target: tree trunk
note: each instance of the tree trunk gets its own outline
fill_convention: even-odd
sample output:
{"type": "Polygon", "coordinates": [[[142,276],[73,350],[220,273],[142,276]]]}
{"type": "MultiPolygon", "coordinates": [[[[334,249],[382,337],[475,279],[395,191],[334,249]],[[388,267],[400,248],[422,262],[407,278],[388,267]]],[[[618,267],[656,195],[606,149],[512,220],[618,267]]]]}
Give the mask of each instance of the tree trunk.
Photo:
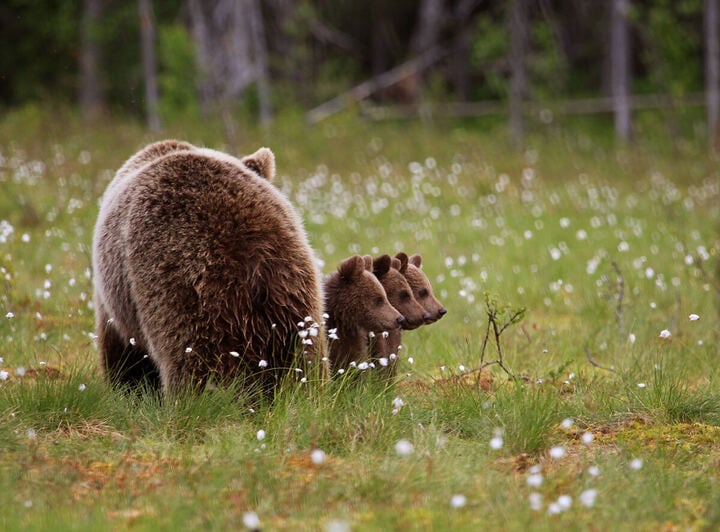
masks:
{"type": "Polygon", "coordinates": [[[627,143],[631,137],[631,118],[629,100],[629,80],[630,76],[629,59],[629,32],[627,18],[630,0],[613,0],[611,10],[610,46],[611,66],[611,94],[614,104],[614,116],[616,136],[627,143]]]}
{"type": "Polygon", "coordinates": [[[527,0],[513,0],[510,13],[510,32],[511,46],[510,53],[511,73],[509,103],[509,125],[512,143],[518,148],[522,145],[524,133],[523,112],[522,108],[524,98],[527,92],[526,58],[528,43],[528,23],[527,0]]]}
{"type": "Polygon", "coordinates": [[[155,50],[155,28],[150,0],[139,0],[138,5],[140,22],[141,44],[141,50],[144,80],[145,84],[146,114],[147,123],[150,130],[154,132],[159,131],[161,127],[161,123],[158,108],[158,91],[156,57],[155,50]]]}
{"type": "Polygon", "coordinates": [[[462,102],[469,101],[469,81],[471,41],[472,37],[470,30],[471,18],[472,12],[478,0],[460,0],[457,5],[454,11],[454,25],[456,29],[453,41],[454,52],[452,62],[453,83],[455,88],[457,99],[462,102]]]}
{"type": "Polygon", "coordinates": [[[706,99],[709,139],[712,150],[720,150],[720,126],[719,122],[720,106],[720,49],[719,20],[720,0],[705,0],[704,18],[705,38],[705,69],[706,99]]]}
{"type": "Polygon", "coordinates": [[[272,111],[270,101],[270,92],[268,80],[267,47],[265,31],[260,4],[257,0],[249,0],[248,11],[248,15],[252,37],[252,43],[258,94],[259,106],[259,120],[261,125],[265,125],[272,119],[272,111]]]}
{"type": "Polygon", "coordinates": [[[83,6],[81,28],[80,73],[79,102],[81,113],[84,119],[92,121],[100,116],[104,108],[104,103],[100,85],[99,74],[100,51],[97,26],[102,13],[102,2],[98,0],[83,0],[83,6]]]}

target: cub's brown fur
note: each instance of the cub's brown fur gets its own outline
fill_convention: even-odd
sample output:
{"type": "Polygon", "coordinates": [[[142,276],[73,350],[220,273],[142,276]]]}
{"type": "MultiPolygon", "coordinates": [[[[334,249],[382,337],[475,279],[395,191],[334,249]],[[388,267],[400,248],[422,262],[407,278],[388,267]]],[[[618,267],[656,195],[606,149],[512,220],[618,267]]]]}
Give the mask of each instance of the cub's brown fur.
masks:
{"type": "MultiPolygon", "coordinates": [[[[328,331],[335,330],[338,337],[330,342],[330,362],[334,371],[347,367],[350,362],[359,362],[368,358],[369,338],[370,332],[380,333],[386,331],[398,329],[404,321],[404,317],[391,305],[381,284],[372,272],[372,260],[367,265],[362,256],[356,255],[342,262],[338,267],[338,271],[329,276],[325,283],[325,308],[328,315],[326,326],[328,331]]],[[[390,256],[376,265],[378,271],[387,272],[390,268],[390,256]]]]}
{"type": "MultiPolygon", "coordinates": [[[[385,371],[395,376],[398,357],[402,342],[402,330],[411,330],[423,325],[430,315],[417,301],[405,276],[408,265],[408,256],[403,253],[398,253],[396,257],[391,259],[391,268],[384,273],[374,267],[374,272],[383,286],[390,302],[405,318],[401,329],[395,329],[377,336],[372,347],[372,357],[376,362],[380,371],[385,371]]],[[[375,259],[374,265],[384,260],[387,254],[375,259]]]]}
{"type": "MultiPolygon", "coordinates": [[[[433,323],[443,317],[448,312],[436,298],[433,293],[432,287],[427,277],[421,269],[422,259],[421,255],[416,254],[409,257],[407,269],[405,271],[405,276],[413,292],[415,299],[422,305],[429,315],[425,320],[425,324],[433,323]]],[[[397,258],[405,254],[397,253],[397,258]]]]}
{"type": "MultiPolygon", "coordinates": [[[[241,160],[222,153],[175,141],[165,141],[143,149],[123,166],[105,193],[95,229],[93,253],[95,284],[96,325],[103,371],[112,384],[135,385],[146,378],[151,386],[159,384],[166,393],[242,377],[271,389],[282,370],[291,366],[297,347],[297,323],[308,316],[320,324],[322,309],[322,290],[316,263],[301,221],[285,197],[270,182],[274,176],[274,156],[266,147],[241,160]],[[267,360],[268,370],[259,372],[259,360],[267,360]]],[[[323,348],[322,340],[307,348],[309,358],[323,348]]]]}

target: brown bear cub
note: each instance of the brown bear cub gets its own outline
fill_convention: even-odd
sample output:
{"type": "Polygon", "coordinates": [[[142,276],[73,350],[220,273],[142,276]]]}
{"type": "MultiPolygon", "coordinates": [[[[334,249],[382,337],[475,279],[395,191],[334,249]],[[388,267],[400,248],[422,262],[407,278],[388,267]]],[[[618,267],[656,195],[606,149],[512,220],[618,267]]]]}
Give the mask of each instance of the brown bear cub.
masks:
{"type": "MultiPolygon", "coordinates": [[[[367,264],[362,256],[356,255],[345,260],[339,265],[338,270],[327,278],[324,288],[325,296],[325,309],[327,314],[326,327],[330,337],[329,357],[333,371],[345,370],[351,362],[357,363],[367,360],[371,333],[378,335],[382,332],[398,329],[406,319],[390,304],[382,285],[372,272],[373,264],[367,264]]],[[[391,261],[389,256],[380,259],[375,267],[377,271],[385,273],[390,269],[391,261]]]]}
{"type": "MultiPolygon", "coordinates": [[[[243,159],[176,141],[163,141],[143,149],[123,165],[103,197],[94,235],[93,260],[97,333],[103,372],[113,385],[136,386],[142,382],[160,386],[165,393],[196,389],[210,383],[225,383],[238,378],[271,391],[281,374],[292,366],[300,343],[297,324],[307,319],[321,324],[323,298],[319,273],[301,221],[288,201],[271,182],[275,171],[274,155],[266,147],[243,159]]],[[[321,355],[325,341],[320,334],[304,346],[308,358],[321,355]]]]}
{"type": "MultiPolygon", "coordinates": [[[[421,269],[422,258],[420,254],[415,254],[409,257],[407,269],[403,272],[413,292],[413,295],[420,305],[422,305],[429,315],[425,320],[425,324],[431,324],[443,317],[448,312],[436,298],[433,293],[432,287],[427,277],[421,269]]],[[[398,253],[395,258],[400,258],[403,253],[398,253]]]]}
{"type": "MultiPolygon", "coordinates": [[[[389,301],[405,318],[402,328],[384,332],[376,337],[372,349],[372,358],[379,370],[388,372],[393,377],[396,373],[397,363],[402,341],[402,330],[412,330],[422,325],[430,318],[430,314],[417,301],[405,276],[408,265],[408,255],[399,252],[396,257],[391,259],[391,267],[386,272],[377,267],[385,260],[386,254],[373,260],[373,272],[381,283],[386,292],[389,301]]],[[[372,258],[366,257],[366,261],[372,258]]]]}

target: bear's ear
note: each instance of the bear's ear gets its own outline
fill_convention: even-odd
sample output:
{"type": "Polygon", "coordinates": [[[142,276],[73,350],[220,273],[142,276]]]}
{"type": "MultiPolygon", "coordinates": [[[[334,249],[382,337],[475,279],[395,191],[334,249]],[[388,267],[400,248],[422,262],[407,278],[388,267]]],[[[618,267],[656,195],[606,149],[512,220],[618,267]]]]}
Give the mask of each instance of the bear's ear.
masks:
{"type": "Polygon", "coordinates": [[[422,259],[421,255],[417,254],[410,256],[409,258],[409,263],[419,268],[421,267],[422,259]]]}
{"type": "Polygon", "coordinates": [[[396,254],[396,259],[400,261],[400,266],[397,268],[400,272],[404,274],[406,272],[409,258],[408,257],[404,252],[400,252],[396,254]]]}
{"type": "Polygon", "coordinates": [[[392,258],[391,261],[391,269],[393,269],[400,270],[401,266],[401,264],[400,260],[396,258],[392,258]]]}
{"type": "Polygon", "coordinates": [[[275,159],[273,152],[268,148],[263,147],[256,151],[256,152],[241,159],[242,163],[251,170],[256,173],[261,177],[269,181],[273,181],[276,172],[275,159]]]}
{"type": "Polygon", "coordinates": [[[363,258],[365,269],[369,271],[373,271],[373,260],[371,256],[366,254],[363,258]]]}
{"type": "Polygon", "coordinates": [[[365,270],[364,258],[358,255],[355,255],[341,262],[338,268],[339,275],[342,280],[351,280],[361,275],[365,270]]]}
{"type": "Polygon", "coordinates": [[[373,260],[373,272],[377,277],[381,277],[387,273],[391,267],[391,259],[389,255],[385,254],[373,260]]]}

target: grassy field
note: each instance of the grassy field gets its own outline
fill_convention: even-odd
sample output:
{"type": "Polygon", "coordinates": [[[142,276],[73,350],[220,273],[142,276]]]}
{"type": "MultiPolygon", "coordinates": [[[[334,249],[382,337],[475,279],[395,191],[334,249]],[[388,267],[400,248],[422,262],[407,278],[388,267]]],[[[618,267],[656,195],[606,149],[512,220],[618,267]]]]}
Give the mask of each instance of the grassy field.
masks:
{"type": "MultiPolygon", "coordinates": [[[[100,195],[122,161],[153,138],[126,121],[83,130],[72,115],[28,109],[6,115],[0,122],[0,509],[0,529],[235,529],[258,526],[270,530],[469,530],[488,529],[699,530],[720,528],[720,391],[719,356],[720,164],[704,151],[702,140],[640,142],[632,148],[617,148],[585,127],[535,130],[523,151],[510,150],[502,131],[479,124],[421,123],[370,124],[341,117],[309,130],[286,117],[268,131],[245,131],[232,151],[248,153],[265,144],[277,153],[279,184],[302,215],[326,274],[351,253],[422,253],[424,269],[449,314],[436,324],[406,334],[398,382],[386,385],[368,372],[360,380],[287,382],[273,404],[254,401],[238,390],[223,390],[161,402],[150,396],[127,396],[109,389],[99,376],[93,339],[92,277],[89,248],[100,195]],[[524,318],[484,346],[490,302],[500,326],[516,308],[525,307],[524,318]],[[499,365],[479,366],[498,357],[497,344],[512,380],[499,365]]],[[[194,125],[165,132],[197,144],[223,149],[216,129],[194,125]]],[[[651,121],[640,134],[654,134],[651,121]]]]}

